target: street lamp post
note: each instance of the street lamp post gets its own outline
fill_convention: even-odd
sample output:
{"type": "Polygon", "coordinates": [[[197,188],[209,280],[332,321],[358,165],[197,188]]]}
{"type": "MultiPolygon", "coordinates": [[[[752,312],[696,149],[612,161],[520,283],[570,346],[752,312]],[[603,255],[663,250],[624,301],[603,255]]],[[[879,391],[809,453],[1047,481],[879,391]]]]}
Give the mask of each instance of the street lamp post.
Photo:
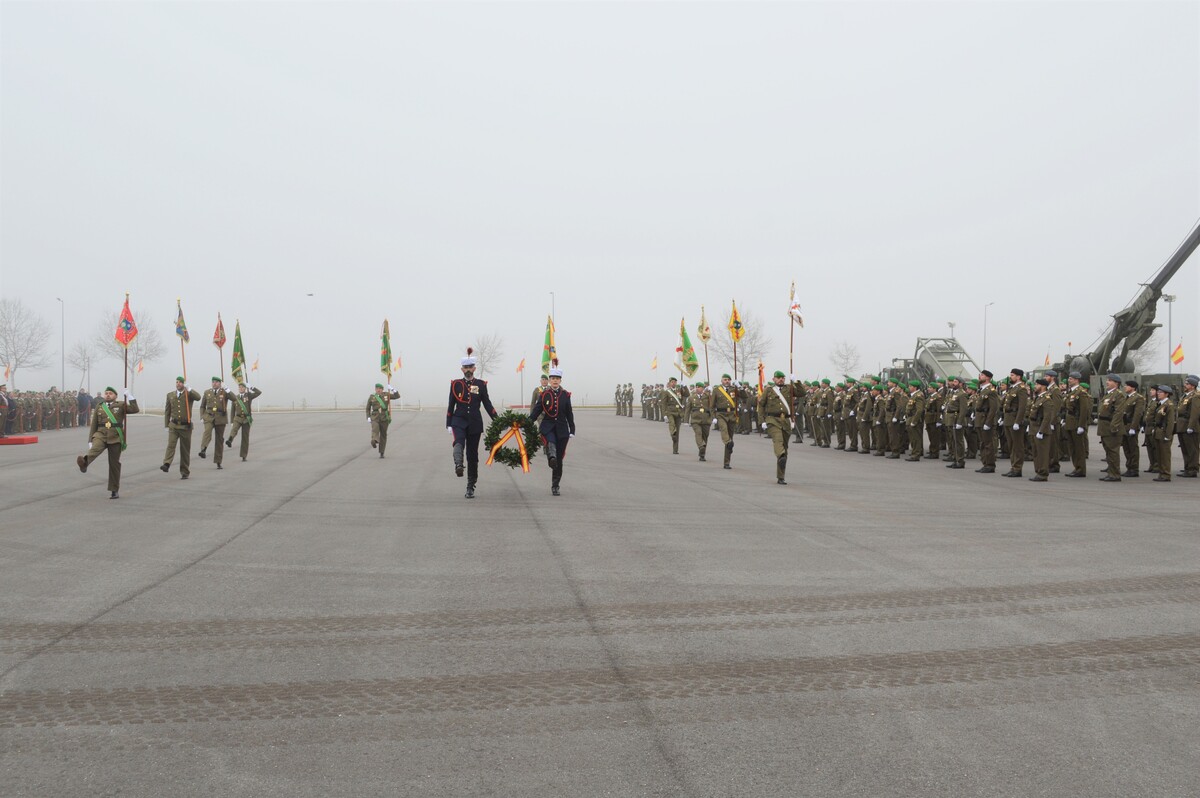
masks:
{"type": "Polygon", "coordinates": [[[1168,374],[1172,374],[1172,361],[1171,357],[1173,336],[1172,323],[1172,313],[1173,305],[1178,295],[1162,294],[1162,299],[1168,304],[1168,340],[1167,344],[1168,364],[1168,374]]]}
{"type": "Polygon", "coordinates": [[[983,342],[982,365],[983,369],[986,369],[987,337],[987,309],[991,306],[995,304],[995,302],[990,302],[984,305],[983,337],[983,342]]]}
{"type": "Polygon", "coordinates": [[[65,303],[62,298],[56,298],[60,303],[60,362],[61,370],[59,391],[65,390],[65,303]]]}

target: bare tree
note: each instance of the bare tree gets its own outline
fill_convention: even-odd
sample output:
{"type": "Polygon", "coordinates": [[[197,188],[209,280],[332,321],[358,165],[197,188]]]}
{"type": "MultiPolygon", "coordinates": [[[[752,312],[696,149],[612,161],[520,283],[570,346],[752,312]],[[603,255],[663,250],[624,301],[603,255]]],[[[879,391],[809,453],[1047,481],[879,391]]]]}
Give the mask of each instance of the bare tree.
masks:
{"type": "MultiPolygon", "coordinates": [[[[167,350],[158,331],[157,324],[150,314],[142,312],[135,315],[138,333],[128,350],[129,357],[130,383],[134,382],[136,375],[136,367],[139,361],[153,362],[161,358],[167,350]]],[[[120,316],[119,310],[104,315],[95,329],[91,342],[95,349],[97,359],[108,358],[123,360],[125,350],[115,339],[114,335],[120,316]]]]}
{"type": "MultiPolygon", "coordinates": [[[[739,313],[745,333],[737,345],[737,364],[735,377],[740,380],[746,379],[747,373],[756,373],[758,361],[766,356],[773,344],[772,339],[765,334],[763,323],[749,311],[743,310],[739,313]]],[[[733,370],[733,342],[725,326],[718,327],[714,324],[714,333],[709,345],[719,362],[724,362],[733,370]]]]}
{"type": "Polygon", "coordinates": [[[92,365],[96,359],[95,353],[92,345],[85,341],[74,343],[73,348],[66,353],[66,363],[80,372],[80,387],[82,387],[85,379],[92,365]]]}
{"type": "Polygon", "coordinates": [[[504,339],[497,333],[480,336],[474,346],[478,372],[481,379],[489,373],[494,373],[495,369],[503,357],[504,351],[504,339]]]}
{"type": "Polygon", "coordinates": [[[830,353],[829,358],[839,374],[852,376],[860,362],[860,355],[856,345],[843,341],[834,346],[830,353]]]}
{"type": "Polygon", "coordinates": [[[51,336],[51,326],[25,305],[21,299],[0,299],[0,360],[10,369],[10,378],[15,385],[15,374],[19,368],[37,369],[48,365],[47,347],[51,336]]]}
{"type": "Polygon", "coordinates": [[[1165,368],[1155,368],[1156,363],[1161,363],[1160,359],[1163,354],[1163,343],[1162,343],[1161,329],[1155,331],[1143,345],[1132,353],[1133,364],[1136,371],[1142,373],[1161,371],[1165,368]]]}

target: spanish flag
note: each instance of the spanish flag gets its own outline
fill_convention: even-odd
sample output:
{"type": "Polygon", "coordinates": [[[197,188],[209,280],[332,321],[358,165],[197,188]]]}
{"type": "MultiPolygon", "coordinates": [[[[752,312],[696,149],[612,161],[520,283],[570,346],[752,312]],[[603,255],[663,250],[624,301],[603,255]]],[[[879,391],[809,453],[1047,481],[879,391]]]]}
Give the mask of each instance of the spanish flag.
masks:
{"type": "Polygon", "coordinates": [[[1182,341],[1172,352],[1170,357],[1171,361],[1174,365],[1180,365],[1184,360],[1184,353],[1182,345],[1182,341]]]}
{"type": "Polygon", "coordinates": [[[517,374],[523,372],[525,368],[525,358],[522,358],[516,370],[517,374]]]}

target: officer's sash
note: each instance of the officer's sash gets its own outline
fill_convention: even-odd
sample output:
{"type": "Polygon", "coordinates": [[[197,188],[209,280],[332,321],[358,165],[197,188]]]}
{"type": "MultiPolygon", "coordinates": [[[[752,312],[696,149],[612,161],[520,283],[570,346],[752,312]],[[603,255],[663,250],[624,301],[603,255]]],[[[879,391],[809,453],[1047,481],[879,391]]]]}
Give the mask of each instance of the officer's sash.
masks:
{"type": "Polygon", "coordinates": [[[731,406],[727,412],[732,412],[736,411],[736,403],[729,394],[724,387],[725,386],[718,385],[717,388],[725,397],[731,406]]]}
{"type": "Polygon", "coordinates": [[[386,417],[386,420],[390,422],[391,418],[386,404],[382,398],[379,394],[373,394],[373,398],[379,405],[382,410],[383,410],[386,417]]]}
{"type": "Polygon", "coordinates": [[[126,450],[127,446],[123,432],[121,428],[107,403],[102,403],[101,406],[104,412],[112,424],[112,427],[116,429],[118,434],[121,448],[122,451],[126,450]]]}
{"type": "Polygon", "coordinates": [[[790,427],[794,425],[791,419],[791,412],[790,414],[791,407],[790,403],[783,397],[778,385],[772,384],[772,387],[778,397],[785,408],[788,408],[788,418],[790,427]]]}
{"type": "Polygon", "coordinates": [[[675,401],[681,410],[683,409],[683,404],[679,397],[672,391],[668,390],[667,392],[675,401]]]}
{"type": "Polygon", "coordinates": [[[249,426],[252,424],[252,417],[246,405],[245,405],[240,397],[235,395],[235,400],[242,412],[246,417],[246,425],[249,426]]]}

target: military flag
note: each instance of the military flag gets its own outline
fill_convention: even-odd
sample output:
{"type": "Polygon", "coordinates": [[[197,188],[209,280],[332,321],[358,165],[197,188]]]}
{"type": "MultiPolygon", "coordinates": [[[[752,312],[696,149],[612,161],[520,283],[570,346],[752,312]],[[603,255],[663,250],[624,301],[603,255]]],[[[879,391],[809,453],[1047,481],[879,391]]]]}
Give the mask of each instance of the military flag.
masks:
{"type": "Polygon", "coordinates": [[[800,328],[804,327],[800,304],[795,298],[795,284],[793,280],[791,285],[790,294],[789,316],[800,328]]]}
{"type": "Polygon", "coordinates": [[[1183,363],[1184,359],[1184,351],[1182,345],[1182,341],[1180,341],[1179,345],[1173,350],[1170,357],[1172,364],[1179,365],[1183,363]]]}
{"type": "Polygon", "coordinates": [[[127,293],[125,302],[119,318],[118,324],[114,334],[115,340],[127,351],[129,346],[137,336],[138,332],[136,325],[129,306],[129,296],[127,293]]]}
{"type": "Polygon", "coordinates": [[[676,367],[689,378],[695,374],[699,367],[699,361],[686,330],[685,321],[681,317],[680,334],[680,344],[676,349],[678,356],[676,367]]]}
{"type": "Polygon", "coordinates": [[[712,337],[712,331],[711,327],[707,321],[703,304],[702,309],[701,316],[697,332],[700,339],[705,346],[712,337]]]}
{"type": "Polygon", "coordinates": [[[381,372],[391,378],[392,368],[392,351],[390,341],[389,321],[385,318],[381,332],[381,342],[380,365],[381,372]]]}
{"type": "Polygon", "coordinates": [[[760,394],[764,392],[765,388],[765,370],[764,363],[760,360],[757,365],[758,373],[758,385],[760,394]]]}
{"type": "Polygon", "coordinates": [[[227,340],[220,314],[218,314],[218,321],[213,338],[213,343],[218,349],[222,349],[227,340]]]}
{"type": "Polygon", "coordinates": [[[177,317],[175,327],[176,335],[186,343],[190,342],[190,336],[184,318],[181,307],[180,300],[177,300],[177,317]]]}
{"type": "Polygon", "coordinates": [[[6,364],[5,367],[4,375],[6,382],[11,376],[11,369],[9,364],[6,364]]]}
{"type": "Polygon", "coordinates": [[[658,360],[657,355],[655,355],[650,366],[651,370],[657,370],[658,366],[658,360]]]}
{"type": "Polygon", "coordinates": [[[259,369],[259,359],[256,355],[256,359],[254,363],[251,368],[251,372],[257,372],[259,369]]]}
{"type": "Polygon", "coordinates": [[[542,373],[548,375],[552,361],[557,359],[555,340],[555,329],[552,317],[548,316],[542,358],[541,369],[542,373]]]}
{"type": "Polygon", "coordinates": [[[246,359],[240,329],[240,320],[235,320],[235,334],[233,344],[233,351],[231,363],[231,373],[234,380],[240,383],[245,381],[245,375],[246,359]]]}
{"type": "Polygon", "coordinates": [[[745,329],[742,323],[739,312],[736,307],[736,301],[733,301],[731,316],[728,323],[728,329],[734,342],[740,341],[745,333],[745,329]]]}
{"type": "Polygon", "coordinates": [[[522,373],[525,369],[525,358],[522,358],[516,370],[517,373],[522,373]]]}
{"type": "Polygon", "coordinates": [[[136,372],[140,374],[144,371],[144,363],[142,359],[139,359],[138,363],[136,367],[136,372]]]}
{"type": "Polygon", "coordinates": [[[1045,357],[1044,366],[1050,366],[1051,362],[1049,350],[1048,350],[1046,355],[1045,357]]]}
{"type": "Polygon", "coordinates": [[[395,366],[395,371],[400,371],[402,367],[402,357],[399,355],[397,355],[395,366]]]}

